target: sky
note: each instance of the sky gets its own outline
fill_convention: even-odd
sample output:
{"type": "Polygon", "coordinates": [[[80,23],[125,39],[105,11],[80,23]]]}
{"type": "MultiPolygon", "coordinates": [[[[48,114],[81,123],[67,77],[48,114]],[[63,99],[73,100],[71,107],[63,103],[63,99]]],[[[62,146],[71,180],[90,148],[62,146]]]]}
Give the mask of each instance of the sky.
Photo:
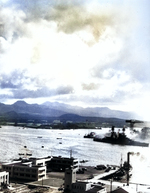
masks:
{"type": "Polygon", "coordinates": [[[150,120],[149,112],[150,108],[150,21],[150,0],[144,0],[50,0],[1,0],[0,5],[0,103],[11,104],[19,100],[23,100],[29,103],[36,103],[40,104],[47,101],[53,102],[55,101],[85,107],[107,107],[111,109],[126,111],[133,111],[139,114],[143,120],[150,120]]]}

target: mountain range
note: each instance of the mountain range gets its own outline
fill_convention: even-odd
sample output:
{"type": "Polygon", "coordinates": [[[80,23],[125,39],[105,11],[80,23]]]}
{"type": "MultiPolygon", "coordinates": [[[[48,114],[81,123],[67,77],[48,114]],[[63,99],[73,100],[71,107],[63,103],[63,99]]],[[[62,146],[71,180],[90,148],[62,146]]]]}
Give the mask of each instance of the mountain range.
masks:
{"type": "Polygon", "coordinates": [[[42,104],[29,104],[24,101],[18,101],[11,105],[0,103],[0,115],[6,115],[13,114],[14,116],[18,114],[22,114],[32,116],[52,117],[56,117],[55,118],[66,115],[71,114],[79,116],[90,117],[99,117],[110,118],[129,119],[134,119],[139,117],[134,113],[132,112],[127,112],[115,110],[112,110],[106,107],[91,107],[85,108],[76,106],[72,106],[67,104],[55,102],[46,102],[42,104]]]}

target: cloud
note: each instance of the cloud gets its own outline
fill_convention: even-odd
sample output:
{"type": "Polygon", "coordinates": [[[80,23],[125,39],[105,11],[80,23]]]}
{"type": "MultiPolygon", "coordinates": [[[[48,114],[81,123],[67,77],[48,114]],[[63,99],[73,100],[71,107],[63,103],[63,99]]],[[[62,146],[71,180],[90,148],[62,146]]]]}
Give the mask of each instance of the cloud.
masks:
{"type": "Polygon", "coordinates": [[[144,4],[127,1],[113,3],[110,1],[81,1],[59,0],[55,1],[41,0],[32,1],[28,0],[14,0],[13,3],[9,0],[6,1],[2,0],[0,8],[0,63],[1,67],[0,76],[0,83],[1,87],[0,94],[1,97],[20,98],[33,98],[33,99],[46,97],[50,100],[52,99],[80,103],[95,105],[114,104],[133,104],[131,98],[139,104],[145,94],[149,95],[149,84],[150,78],[148,69],[150,60],[149,49],[149,26],[144,4]]]}
{"type": "Polygon", "coordinates": [[[22,77],[25,77],[26,80],[26,77],[24,75],[25,71],[23,71],[21,72],[16,70],[14,71],[10,74],[1,74],[0,81],[0,88],[3,89],[8,89],[6,88],[12,89],[17,88],[19,89],[22,85],[22,81],[24,78],[22,77]]]}
{"type": "Polygon", "coordinates": [[[66,87],[60,87],[56,89],[53,89],[45,87],[39,88],[35,90],[19,89],[13,91],[13,98],[22,99],[34,98],[47,97],[55,96],[60,95],[64,95],[72,93],[73,91],[72,87],[68,86],[64,86],[66,87]]]}
{"type": "Polygon", "coordinates": [[[21,10],[16,9],[15,5],[13,8],[13,5],[11,9],[7,7],[1,7],[0,10],[0,36],[6,39],[7,41],[11,43],[20,37],[23,37],[26,33],[26,28],[24,24],[24,21],[26,17],[25,13],[21,10]]]}
{"type": "Polygon", "coordinates": [[[68,85],[62,85],[56,88],[47,87],[46,85],[46,81],[48,80],[43,80],[38,77],[33,77],[29,76],[27,71],[14,70],[11,74],[1,74],[0,81],[0,98],[2,98],[6,97],[6,93],[10,98],[15,98],[20,99],[27,98],[46,97],[48,97],[56,95],[64,95],[73,93],[73,87],[68,85]],[[4,91],[6,92],[1,92],[4,91]]]}

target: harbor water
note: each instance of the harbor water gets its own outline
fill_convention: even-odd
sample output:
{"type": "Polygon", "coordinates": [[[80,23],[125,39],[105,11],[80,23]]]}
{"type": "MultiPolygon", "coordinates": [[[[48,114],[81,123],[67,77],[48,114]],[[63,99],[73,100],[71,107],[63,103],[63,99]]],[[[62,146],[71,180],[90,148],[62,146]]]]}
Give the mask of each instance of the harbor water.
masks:
{"type": "MultiPolygon", "coordinates": [[[[90,133],[88,132],[94,131],[97,135],[104,136],[108,131],[109,133],[110,128],[105,128],[93,130],[81,129],[74,130],[72,129],[68,130],[50,129],[35,129],[19,127],[7,126],[2,126],[0,129],[0,162],[9,162],[15,159],[20,157],[19,153],[22,156],[26,156],[26,154],[32,154],[32,157],[60,156],[65,157],[69,157],[71,156],[79,159],[79,161],[86,160],[89,161],[81,164],[84,166],[95,166],[101,164],[119,165],[125,161],[127,161],[127,152],[134,152],[134,155],[130,155],[130,163],[133,168],[131,172],[132,176],[131,177],[130,182],[135,183],[146,184],[150,184],[150,147],[124,146],[107,144],[107,143],[96,142],[88,138],[84,138],[84,135],[90,133]]],[[[130,129],[127,129],[126,132],[127,136],[134,139],[139,141],[136,135],[131,133],[130,129]]],[[[149,142],[150,138],[145,141],[149,142]]]]}

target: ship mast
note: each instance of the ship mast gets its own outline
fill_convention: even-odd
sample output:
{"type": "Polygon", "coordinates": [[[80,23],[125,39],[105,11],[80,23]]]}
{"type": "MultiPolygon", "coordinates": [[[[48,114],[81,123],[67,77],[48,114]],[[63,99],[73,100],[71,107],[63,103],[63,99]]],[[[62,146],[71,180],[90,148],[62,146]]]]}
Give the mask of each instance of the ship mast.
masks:
{"type": "Polygon", "coordinates": [[[120,166],[121,168],[122,166],[122,153],[121,155],[120,166]]]}

